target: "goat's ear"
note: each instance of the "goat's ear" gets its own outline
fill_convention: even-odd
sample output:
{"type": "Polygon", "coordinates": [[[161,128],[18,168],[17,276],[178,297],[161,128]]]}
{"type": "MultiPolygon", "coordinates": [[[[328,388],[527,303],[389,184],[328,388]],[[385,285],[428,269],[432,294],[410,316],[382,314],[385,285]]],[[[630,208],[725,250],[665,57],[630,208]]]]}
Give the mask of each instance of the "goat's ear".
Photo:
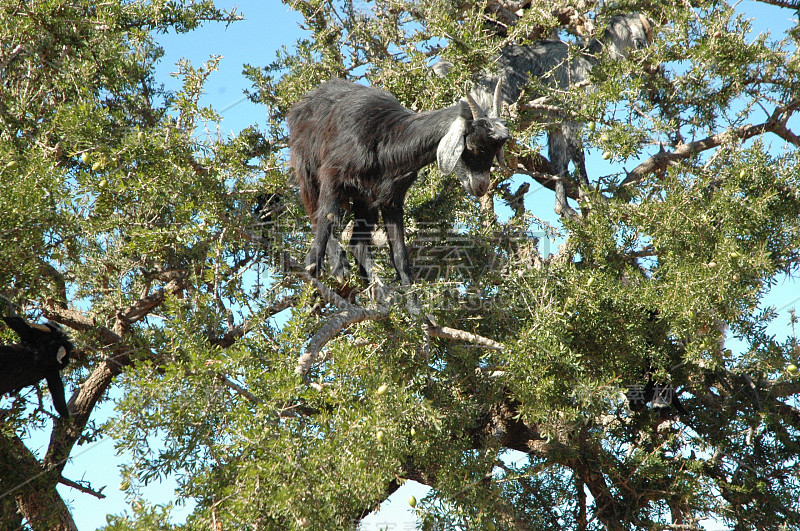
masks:
{"type": "Polygon", "coordinates": [[[465,118],[458,117],[450,126],[447,132],[438,144],[437,151],[437,161],[440,171],[445,175],[452,173],[465,147],[465,136],[467,125],[465,118]]]}
{"type": "Polygon", "coordinates": [[[67,351],[65,347],[64,346],[60,346],[58,350],[56,355],[56,359],[59,364],[62,364],[67,355],[67,351]]]}

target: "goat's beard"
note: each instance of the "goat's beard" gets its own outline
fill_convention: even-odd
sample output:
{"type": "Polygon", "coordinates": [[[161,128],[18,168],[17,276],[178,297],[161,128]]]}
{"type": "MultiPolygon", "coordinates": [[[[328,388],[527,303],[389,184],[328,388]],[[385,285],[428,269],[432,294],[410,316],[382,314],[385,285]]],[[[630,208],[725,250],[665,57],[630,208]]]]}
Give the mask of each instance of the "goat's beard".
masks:
{"type": "Polygon", "coordinates": [[[478,172],[470,170],[460,159],[456,164],[454,171],[465,190],[469,193],[478,198],[486,194],[490,184],[491,176],[489,171],[483,172],[478,172]]]}

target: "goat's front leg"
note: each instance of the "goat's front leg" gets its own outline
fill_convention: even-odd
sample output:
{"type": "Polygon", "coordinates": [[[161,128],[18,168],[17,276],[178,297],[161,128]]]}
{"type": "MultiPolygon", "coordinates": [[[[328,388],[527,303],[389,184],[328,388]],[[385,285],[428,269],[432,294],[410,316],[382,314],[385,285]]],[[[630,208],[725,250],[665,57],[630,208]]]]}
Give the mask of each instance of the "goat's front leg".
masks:
{"type": "Polygon", "coordinates": [[[367,293],[370,298],[380,304],[388,304],[391,295],[379,275],[375,273],[372,252],[372,240],[373,232],[378,220],[378,212],[376,208],[368,206],[365,202],[356,200],[353,203],[353,210],[354,222],[352,235],[350,241],[350,246],[357,263],[360,277],[368,284],[367,293]]]}
{"type": "Polygon", "coordinates": [[[59,371],[53,371],[46,376],[47,384],[56,410],[62,418],[67,418],[70,416],[65,397],[65,389],[59,371]]]}
{"type": "Polygon", "coordinates": [[[385,226],[392,263],[397,273],[397,278],[404,287],[412,284],[408,253],[405,242],[403,212],[402,206],[391,206],[382,208],[383,221],[385,226]]]}
{"type": "MultiPolygon", "coordinates": [[[[575,148],[574,142],[571,144],[565,133],[563,128],[559,127],[548,132],[548,151],[553,172],[560,178],[555,184],[555,188],[556,198],[554,210],[558,215],[573,218],[577,217],[577,214],[567,202],[566,189],[566,183],[569,178],[569,164],[575,148]]],[[[585,164],[582,170],[585,174],[585,164]]],[[[581,173],[581,167],[577,169],[581,173]]]]}
{"type": "Polygon", "coordinates": [[[330,264],[331,274],[341,285],[349,277],[350,269],[350,264],[346,256],[346,253],[339,241],[339,231],[334,228],[328,241],[327,246],[327,254],[330,264]]]}
{"type": "MultiPolygon", "coordinates": [[[[411,286],[412,280],[408,253],[405,241],[403,213],[402,205],[382,208],[382,213],[388,241],[392,262],[397,272],[397,277],[403,286],[411,286]]],[[[422,309],[416,296],[413,292],[408,294],[406,302],[406,307],[413,316],[417,317],[422,314],[422,309]]],[[[435,321],[430,315],[424,315],[426,325],[435,326],[435,321]]]]}

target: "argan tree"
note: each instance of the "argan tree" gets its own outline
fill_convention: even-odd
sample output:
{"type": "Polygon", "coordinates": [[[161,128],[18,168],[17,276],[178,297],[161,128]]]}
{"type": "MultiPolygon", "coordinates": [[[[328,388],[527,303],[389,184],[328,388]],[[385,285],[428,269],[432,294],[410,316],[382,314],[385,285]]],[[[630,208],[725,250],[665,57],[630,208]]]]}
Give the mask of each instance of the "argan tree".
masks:
{"type": "MultiPolygon", "coordinates": [[[[53,488],[60,481],[95,495],[97,488],[60,476],[73,445],[108,435],[131,457],[122,483],[134,501],[131,512],[110,518],[107,529],[350,529],[408,480],[432,487],[415,508],[421,529],[696,529],[709,518],[739,529],[800,528],[800,410],[796,322],[763,302],[771,287],[795,275],[800,257],[800,177],[796,112],[800,102],[797,26],[785,35],[752,35],[747,18],[725,2],[630,3],[486,1],[288,1],[304,18],[305,38],[288,45],[270,64],[245,69],[270,119],[227,140],[197,133],[216,115],[196,102],[214,61],[200,70],[184,64],[182,92],[165,94],[151,74],[158,53],[150,33],[233,17],[204,4],[3,5],[3,22],[15,15],[26,22],[3,25],[0,113],[2,186],[0,292],[17,313],[58,321],[70,330],[79,352],[70,374],[72,420],[54,419],[49,452],[39,460],[25,446],[19,431],[49,423],[49,403],[33,388],[4,401],[0,443],[0,503],[4,525],[71,529],[70,514],[53,488]],[[441,108],[461,98],[502,47],[558,36],[577,54],[613,14],[641,12],[655,22],[653,43],[622,60],[599,53],[589,83],[563,90],[533,78],[518,101],[504,110],[513,139],[487,196],[478,202],[431,166],[406,198],[406,232],[416,278],[410,289],[399,289],[378,232],[373,255],[390,296],[378,299],[357,279],[311,278],[300,265],[312,239],[288,162],[285,117],[292,104],[332,75],[385,88],[412,110],[441,108]],[[544,141],[548,128],[567,120],[584,123],[582,146],[611,163],[587,161],[588,181],[553,175],[544,141]],[[139,499],[140,486],[171,475],[179,482],[175,498],[196,503],[185,524],[171,524],[168,511],[139,499]],[[117,418],[105,428],[90,413],[111,385],[117,386],[117,418]],[[551,216],[561,184],[571,207],[551,216]],[[429,319],[409,314],[406,297],[415,297],[429,319]],[[444,76],[430,68],[441,59],[454,65],[444,76]],[[767,328],[778,319],[784,333],[776,335],[767,328]]],[[[792,4],[779,2],[769,8],[788,18],[792,4]]]]}

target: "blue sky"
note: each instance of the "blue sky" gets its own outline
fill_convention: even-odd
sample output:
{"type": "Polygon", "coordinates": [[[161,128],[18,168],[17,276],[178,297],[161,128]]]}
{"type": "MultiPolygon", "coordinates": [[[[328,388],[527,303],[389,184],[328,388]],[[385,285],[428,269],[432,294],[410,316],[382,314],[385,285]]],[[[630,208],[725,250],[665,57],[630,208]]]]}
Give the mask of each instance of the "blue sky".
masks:
{"type": "MultiPolygon", "coordinates": [[[[300,18],[285,5],[274,0],[264,2],[246,0],[238,2],[217,1],[219,7],[229,9],[236,5],[246,20],[229,25],[213,24],[191,33],[177,36],[173,34],[160,36],[158,40],[165,46],[166,55],[157,69],[157,78],[173,89],[179,87],[179,81],[168,74],[176,70],[175,63],[181,57],[189,58],[196,67],[214,54],[223,56],[219,70],[210,77],[202,103],[214,106],[223,116],[221,134],[234,134],[253,123],[264,125],[266,121],[266,108],[251,103],[243,97],[242,91],[250,87],[249,82],[242,74],[242,64],[265,65],[272,61],[279,46],[290,46],[301,33],[298,24],[300,18]]],[[[115,456],[113,441],[107,438],[76,449],[63,475],[74,480],[88,480],[96,490],[105,485],[106,500],[99,500],[65,487],[59,487],[62,496],[70,502],[77,525],[81,531],[90,530],[105,524],[105,514],[123,512],[128,507],[118,488],[120,481],[117,468],[126,461],[124,456],[115,456]]],[[[406,485],[396,493],[382,511],[366,521],[363,530],[371,531],[392,523],[397,530],[414,529],[414,520],[406,501],[412,492],[420,499],[425,491],[418,486],[406,485]]],[[[788,26],[788,20],[793,14],[790,10],[774,8],[758,2],[746,1],[740,4],[739,9],[755,17],[755,33],[769,29],[775,36],[788,26]]],[[[789,308],[795,305],[800,292],[796,281],[788,280],[777,285],[769,299],[769,303],[780,309],[781,318],[775,323],[775,333],[786,334],[786,316],[789,308]]],[[[529,208],[554,223],[552,193],[534,184],[527,198],[529,208]]],[[[173,500],[172,483],[147,487],[145,495],[152,503],[166,503],[173,500]]],[[[599,175],[621,171],[600,158],[600,153],[590,152],[586,163],[599,175]]],[[[31,439],[29,444],[43,454],[49,437],[49,432],[31,439]]],[[[112,404],[107,402],[93,414],[99,423],[111,413],[112,404]]]]}

